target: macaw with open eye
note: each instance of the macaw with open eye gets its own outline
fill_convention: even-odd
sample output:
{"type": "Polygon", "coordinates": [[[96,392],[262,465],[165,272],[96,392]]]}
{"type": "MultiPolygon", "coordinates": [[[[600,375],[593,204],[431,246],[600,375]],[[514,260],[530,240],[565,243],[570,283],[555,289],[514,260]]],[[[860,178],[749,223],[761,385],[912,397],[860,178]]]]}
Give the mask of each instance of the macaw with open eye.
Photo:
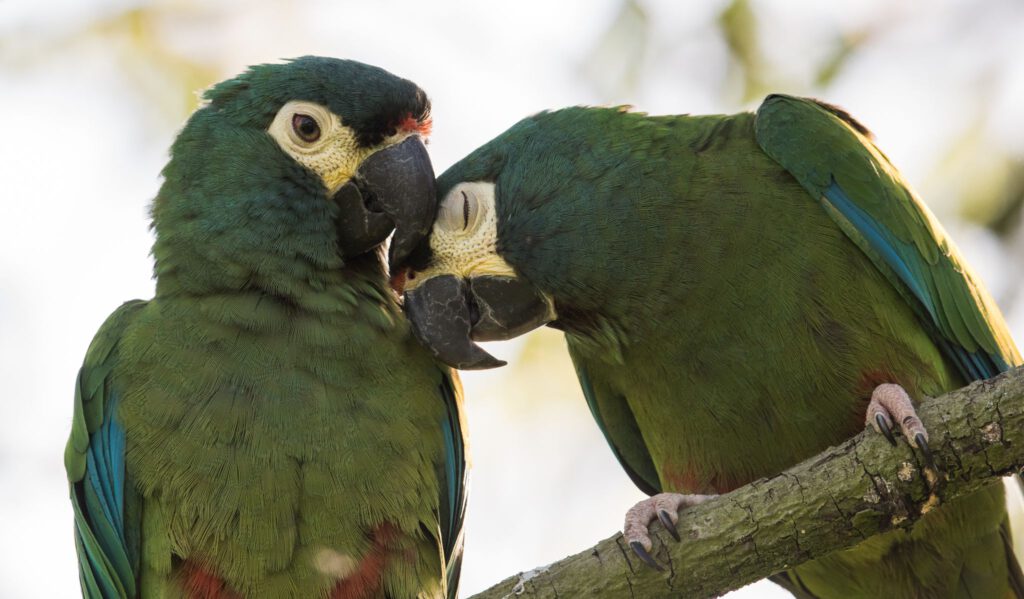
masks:
{"type": "Polygon", "coordinates": [[[461,562],[466,465],[461,389],[456,376],[414,340],[389,284],[381,244],[394,231],[390,257],[400,261],[427,235],[436,212],[435,178],[423,142],[431,126],[428,96],[413,83],[365,63],[305,56],[282,64],[261,65],[213,87],[177,137],[153,209],[156,297],[126,302],[107,319],[91,344],[77,380],[72,431],[65,451],[83,596],[92,598],[185,597],[193,599],[279,597],[347,599],[456,597],[461,562]]]}
{"type": "MultiPolygon", "coordinates": [[[[618,109],[577,107],[530,116],[454,165],[438,179],[439,214],[429,241],[413,253],[395,283],[405,288],[405,307],[417,335],[446,363],[464,369],[501,365],[472,341],[510,338],[544,324],[563,330],[587,403],[619,462],[639,488],[652,496],[628,512],[624,534],[637,553],[654,566],[647,526],[657,517],[674,533],[678,509],[783,470],[857,433],[868,423],[891,438],[896,425],[928,463],[927,432],[914,412],[915,401],[994,375],[1022,361],[998,309],[932,215],[874,143],[870,132],[838,107],[811,100],[773,94],[753,114],[651,117],[618,109]]],[[[785,572],[775,579],[802,597],[1024,597],[1024,580],[1011,548],[1003,486],[998,481],[927,513],[913,529],[892,531],[785,572]]]]}

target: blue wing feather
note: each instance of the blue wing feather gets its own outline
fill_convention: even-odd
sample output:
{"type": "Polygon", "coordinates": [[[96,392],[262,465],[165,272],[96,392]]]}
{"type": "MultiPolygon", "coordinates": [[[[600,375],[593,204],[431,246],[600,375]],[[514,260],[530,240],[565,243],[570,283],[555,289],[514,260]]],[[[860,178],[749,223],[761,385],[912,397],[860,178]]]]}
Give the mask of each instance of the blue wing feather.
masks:
{"type": "MultiPolygon", "coordinates": [[[[894,245],[892,235],[885,232],[880,224],[850,199],[833,177],[831,184],[825,189],[823,196],[856,228],[863,234],[872,247],[876,250],[921,303],[933,320],[938,320],[938,315],[934,302],[927,292],[923,283],[897,251],[894,245]]],[[[910,244],[895,240],[905,246],[904,253],[913,249],[910,244]]]]}
{"type": "Polygon", "coordinates": [[[445,451],[442,484],[446,493],[442,501],[441,527],[442,545],[447,564],[448,596],[452,598],[457,597],[461,566],[463,520],[466,507],[466,478],[467,474],[464,436],[460,414],[461,405],[460,396],[452,379],[455,374],[445,372],[439,390],[446,407],[445,417],[441,420],[441,428],[445,451]]]}
{"type": "Polygon", "coordinates": [[[127,541],[129,530],[135,531],[138,523],[126,522],[125,512],[126,466],[125,460],[126,432],[117,417],[119,397],[110,378],[117,357],[116,346],[129,319],[145,302],[128,302],[107,319],[91,345],[76,383],[75,408],[72,431],[65,454],[65,463],[71,487],[70,496],[74,513],[75,534],[83,596],[103,599],[136,597],[136,577],[134,565],[138,563],[137,550],[130,550],[127,541]]]}
{"type": "Polygon", "coordinates": [[[125,433],[123,428],[113,415],[117,402],[117,395],[111,394],[107,407],[104,422],[100,429],[91,435],[90,444],[87,456],[87,467],[88,479],[97,495],[103,514],[115,529],[119,538],[120,546],[124,546],[124,513],[123,496],[125,463],[124,459],[125,441],[125,433]]]}
{"type": "Polygon", "coordinates": [[[812,100],[772,94],[758,110],[755,125],[757,141],[765,152],[787,170],[828,213],[912,306],[939,347],[966,380],[989,378],[1022,361],[996,304],[971,273],[937,221],[879,149],[874,144],[868,131],[841,109],[812,100]]]}
{"type": "MultiPolygon", "coordinates": [[[[919,264],[910,265],[903,257],[914,251],[913,245],[900,240],[851,200],[833,177],[831,184],[823,192],[824,199],[842,215],[863,237],[870,246],[890,268],[918,301],[932,323],[942,322],[942,316],[938,306],[937,289],[928,284],[927,273],[922,271],[919,264]]],[[[1001,355],[983,351],[973,352],[942,337],[940,344],[944,354],[953,362],[967,381],[990,378],[1008,369],[1009,365],[1001,355]]]]}

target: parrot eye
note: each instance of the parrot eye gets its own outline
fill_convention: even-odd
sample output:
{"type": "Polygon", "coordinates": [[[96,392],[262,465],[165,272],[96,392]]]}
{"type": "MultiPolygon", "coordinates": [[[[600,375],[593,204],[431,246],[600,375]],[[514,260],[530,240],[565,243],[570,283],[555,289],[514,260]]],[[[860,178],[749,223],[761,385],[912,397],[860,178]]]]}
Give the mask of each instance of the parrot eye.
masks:
{"type": "Polygon", "coordinates": [[[469,233],[475,230],[483,219],[483,215],[493,204],[493,185],[488,183],[465,183],[458,185],[452,189],[441,203],[436,221],[437,225],[447,231],[469,233]]]}
{"type": "Polygon", "coordinates": [[[291,101],[282,106],[268,129],[268,133],[289,153],[314,154],[322,152],[327,141],[335,141],[342,127],[338,118],[325,107],[315,103],[303,101],[291,101]]]}
{"type": "Polygon", "coordinates": [[[308,143],[316,142],[320,137],[321,133],[320,126],[313,117],[305,114],[296,113],[292,118],[292,128],[296,135],[302,140],[308,143]]]}
{"type": "Polygon", "coordinates": [[[332,195],[351,178],[367,154],[357,151],[358,145],[354,130],[343,123],[340,118],[327,107],[314,102],[302,100],[293,100],[284,104],[278,111],[266,131],[286,154],[319,177],[328,193],[332,195]]]}

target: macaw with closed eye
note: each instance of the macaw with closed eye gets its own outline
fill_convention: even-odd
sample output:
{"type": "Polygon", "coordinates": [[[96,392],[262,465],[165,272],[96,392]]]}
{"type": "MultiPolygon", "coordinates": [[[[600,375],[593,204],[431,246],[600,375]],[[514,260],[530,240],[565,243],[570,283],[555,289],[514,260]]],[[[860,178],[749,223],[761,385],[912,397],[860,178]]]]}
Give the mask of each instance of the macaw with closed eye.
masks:
{"type": "Polygon", "coordinates": [[[77,380],[72,429],[64,458],[70,483],[83,597],[302,598],[456,597],[461,560],[466,459],[460,385],[450,368],[436,362],[412,336],[388,281],[381,244],[394,231],[390,256],[400,261],[427,234],[436,211],[433,171],[422,140],[430,130],[429,99],[414,83],[363,63],[305,56],[282,64],[261,65],[211,88],[174,143],[153,210],[156,297],[126,302],[107,319],[91,344],[77,380]]]}
{"type": "MultiPolygon", "coordinates": [[[[577,107],[530,116],[454,165],[438,179],[440,210],[429,242],[413,253],[395,283],[405,287],[405,306],[418,336],[445,362],[463,369],[501,365],[472,341],[511,338],[546,323],[563,330],[587,403],[619,462],[639,488],[653,496],[628,511],[624,533],[636,552],[652,565],[648,525],[657,517],[674,533],[678,509],[783,470],[857,433],[867,423],[889,436],[896,425],[928,461],[927,432],[914,412],[914,402],[993,375],[1022,362],[999,310],[932,215],[874,143],[871,134],[842,109],[811,100],[773,94],[753,114],[651,117],[618,109],[577,107]]],[[[926,514],[912,530],[898,529],[787,571],[776,579],[801,596],[834,597],[1024,596],[1020,569],[1011,551],[1003,486],[998,481],[926,514]]]]}

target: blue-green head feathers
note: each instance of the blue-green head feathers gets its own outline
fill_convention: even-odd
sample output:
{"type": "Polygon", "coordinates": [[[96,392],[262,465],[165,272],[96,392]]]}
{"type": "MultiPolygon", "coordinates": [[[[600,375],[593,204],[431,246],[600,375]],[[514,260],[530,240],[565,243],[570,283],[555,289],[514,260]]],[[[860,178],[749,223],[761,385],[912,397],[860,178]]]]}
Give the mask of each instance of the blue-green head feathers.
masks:
{"type": "MultiPolygon", "coordinates": [[[[163,173],[165,180],[152,206],[158,294],[200,294],[254,288],[283,293],[295,284],[317,278],[313,273],[342,266],[336,223],[340,206],[331,197],[368,155],[406,136],[428,132],[431,109],[426,94],[411,82],[376,67],[347,60],[307,56],[278,64],[262,64],[212,87],[203,95],[207,102],[190,117],[171,149],[171,158],[163,173]],[[322,159],[310,149],[299,147],[292,152],[269,129],[285,108],[297,102],[313,106],[323,123],[295,122],[296,127],[305,126],[315,136],[332,134],[331,156],[322,159]]],[[[283,127],[293,125],[289,116],[283,127]]]]}

